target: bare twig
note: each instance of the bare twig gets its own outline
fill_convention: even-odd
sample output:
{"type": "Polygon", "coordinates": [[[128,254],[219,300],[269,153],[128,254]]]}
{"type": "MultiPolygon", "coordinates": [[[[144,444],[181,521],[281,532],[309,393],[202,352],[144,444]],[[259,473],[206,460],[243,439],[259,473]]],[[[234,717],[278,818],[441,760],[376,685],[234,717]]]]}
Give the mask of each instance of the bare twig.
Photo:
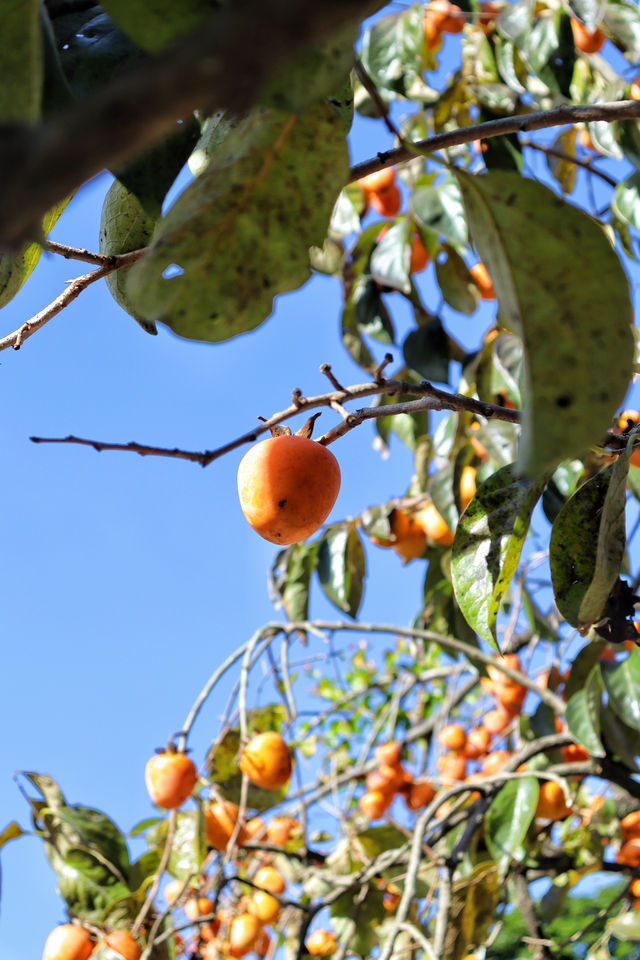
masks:
{"type": "Polygon", "coordinates": [[[96,270],[78,277],[70,282],[66,290],[44,309],[24,323],[18,330],[0,339],[0,351],[9,348],[19,349],[23,342],[74,300],[83,290],[96,281],[121,268],[129,265],[140,259],[147,249],[142,248],[137,250],[110,258],[111,262],[105,264],[96,270]]]}
{"type": "Polygon", "coordinates": [[[42,241],[42,247],[45,251],[59,255],[66,259],[72,259],[92,263],[103,266],[106,265],[113,265],[116,256],[91,252],[84,248],[77,248],[48,239],[42,241]]]}
{"type": "Polygon", "coordinates": [[[360,81],[369,95],[389,132],[398,140],[399,144],[404,144],[404,139],[399,132],[391,120],[387,106],[380,95],[376,87],[359,57],[355,57],[355,71],[360,81]]]}
{"type": "Polygon", "coordinates": [[[589,173],[598,177],[614,189],[617,185],[617,181],[610,177],[606,174],[592,166],[593,161],[585,161],[552,147],[537,143],[531,140],[524,139],[520,141],[521,145],[540,152],[552,157],[568,162],[585,170],[589,173]]]}
{"type": "Polygon", "coordinates": [[[133,441],[128,443],[112,443],[70,436],[62,438],[30,437],[33,443],[71,443],[89,446],[98,451],[115,450],[137,453],[141,455],[157,455],[184,459],[199,463],[204,467],[225,454],[245,444],[254,442],[273,427],[297,415],[302,410],[322,406],[330,407],[368,396],[377,395],[389,396],[411,394],[424,397],[420,400],[361,409],[349,414],[347,419],[317,440],[326,445],[366,419],[422,410],[426,409],[464,411],[489,419],[496,419],[517,424],[520,420],[520,412],[473,398],[440,390],[425,380],[418,384],[393,379],[366,383],[338,389],[333,392],[308,398],[296,397],[296,402],[236,439],[215,449],[201,452],[150,446],[133,441]]]}

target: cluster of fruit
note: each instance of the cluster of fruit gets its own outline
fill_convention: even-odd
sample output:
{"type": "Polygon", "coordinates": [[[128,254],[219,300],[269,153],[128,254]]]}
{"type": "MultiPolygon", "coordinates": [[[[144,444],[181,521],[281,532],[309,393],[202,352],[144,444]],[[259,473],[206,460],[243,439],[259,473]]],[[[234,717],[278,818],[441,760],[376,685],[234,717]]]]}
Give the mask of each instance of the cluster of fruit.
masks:
{"type": "Polygon", "coordinates": [[[52,930],[46,941],[43,954],[43,960],[87,960],[91,954],[104,946],[126,960],[139,960],[142,953],[142,948],[130,932],[126,930],[115,930],[94,941],[89,931],[78,925],[70,923],[66,923],[58,926],[52,930]]]}

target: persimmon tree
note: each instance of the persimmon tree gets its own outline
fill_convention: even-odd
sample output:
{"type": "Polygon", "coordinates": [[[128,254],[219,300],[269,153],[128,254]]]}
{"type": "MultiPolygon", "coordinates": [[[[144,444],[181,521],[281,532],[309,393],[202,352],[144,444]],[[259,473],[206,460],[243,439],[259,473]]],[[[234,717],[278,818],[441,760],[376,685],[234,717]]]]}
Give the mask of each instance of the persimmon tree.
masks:
{"type": "MultiPolygon", "coordinates": [[[[33,827],[53,868],[71,926],[58,928],[44,951],[48,960],[72,960],[97,945],[96,960],[257,955],[512,958],[632,957],[640,940],[640,654],[637,648],[639,414],[620,410],[637,366],[632,301],[640,222],[640,10],[629,0],[530,0],[392,5],[366,0],[208,2],[31,0],[8,4],[0,40],[0,208],[0,306],[27,281],[42,250],[96,265],[18,329],[1,336],[0,348],[19,348],[90,284],[104,278],[117,304],[151,335],[164,323],[180,336],[207,342],[227,340],[268,320],[275,295],[298,288],[315,271],[333,275],[343,288],[342,344],[364,372],[361,384],[341,384],[324,362],[330,390],[309,398],[290,381],[291,397],[264,423],[201,452],[73,437],[36,439],[187,459],[215,471],[214,460],[324,406],[336,419],[318,441],[338,453],[353,429],[375,430],[380,451],[400,441],[414,453],[414,472],[392,502],[363,506],[357,518],[330,519],[317,533],[276,552],[270,574],[274,604],[283,613],[244,642],[207,680],[161,760],[146,767],[158,815],[134,828],[146,849],[134,861],[126,837],[104,812],[67,801],[52,772],[24,774],[33,827]],[[368,567],[385,547],[424,569],[424,599],[407,626],[357,620],[368,567]],[[77,250],[46,237],[77,187],[105,167],[115,174],[102,209],[99,251],[77,250]],[[231,674],[234,690],[209,753],[188,763],[183,756],[203,705],[231,674]],[[354,109],[395,136],[396,146],[350,167],[347,139],[354,109]],[[321,589],[340,614],[334,622],[313,617],[314,592],[321,589]],[[470,343],[458,343],[447,326],[456,313],[470,317],[470,343]],[[186,163],[191,175],[177,199],[163,212],[164,196],[186,163]],[[400,307],[412,317],[409,333],[397,335],[400,307]],[[350,656],[336,646],[346,637],[359,641],[350,656]]],[[[14,821],[0,836],[4,844],[26,832],[14,821]]]]}

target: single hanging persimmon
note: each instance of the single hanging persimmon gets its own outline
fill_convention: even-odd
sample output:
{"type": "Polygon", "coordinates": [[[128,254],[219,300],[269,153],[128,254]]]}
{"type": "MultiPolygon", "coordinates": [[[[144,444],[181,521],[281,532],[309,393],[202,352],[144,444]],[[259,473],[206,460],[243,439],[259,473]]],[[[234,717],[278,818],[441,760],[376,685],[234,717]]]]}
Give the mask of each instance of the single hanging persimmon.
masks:
{"type": "Polygon", "coordinates": [[[340,488],[340,470],[336,459],[328,448],[310,438],[311,426],[307,424],[295,435],[282,432],[256,444],[243,457],[238,470],[238,490],[241,508],[251,527],[261,536],[272,543],[287,545],[304,540],[320,527],[333,507],[340,488]]]}
{"type": "Polygon", "coordinates": [[[240,770],[256,785],[261,788],[274,790],[280,788],[286,784],[290,778],[292,769],[291,754],[287,745],[279,733],[273,732],[266,732],[257,735],[251,739],[242,752],[239,763],[240,770]]]}
{"type": "MultiPolygon", "coordinates": [[[[205,829],[207,842],[210,846],[220,851],[225,851],[234,832],[239,813],[239,807],[230,801],[222,800],[212,803],[204,808],[205,829]]],[[[240,828],[236,842],[238,846],[242,845],[248,837],[243,824],[240,828]]]]}
{"type": "Polygon", "coordinates": [[[70,923],[58,925],[53,929],[46,940],[43,955],[43,960],[88,960],[94,946],[88,931],[81,927],[70,923]]]}
{"type": "Polygon", "coordinates": [[[136,940],[128,930],[120,929],[107,934],[97,945],[97,949],[103,946],[108,948],[125,960],[139,960],[142,953],[142,949],[136,940]]]}
{"type": "Polygon", "coordinates": [[[178,752],[175,748],[171,747],[156,754],[148,760],[145,770],[145,781],[150,797],[155,804],[165,809],[174,809],[182,805],[190,795],[197,780],[197,772],[193,761],[183,753],[178,752]]]}

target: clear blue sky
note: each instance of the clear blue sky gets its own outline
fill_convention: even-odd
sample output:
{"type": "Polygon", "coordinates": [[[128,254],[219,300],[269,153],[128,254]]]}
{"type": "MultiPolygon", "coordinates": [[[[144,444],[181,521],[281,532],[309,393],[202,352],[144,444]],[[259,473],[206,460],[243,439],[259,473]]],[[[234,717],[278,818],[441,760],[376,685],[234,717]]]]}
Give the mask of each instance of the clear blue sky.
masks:
{"type": "MultiPolygon", "coordinates": [[[[209,671],[258,627],[276,616],[268,598],[266,572],[275,551],[246,525],[236,501],[235,475],[242,450],[228,455],[205,469],[183,461],[29,443],[28,436],[79,436],[196,449],[212,448],[250,429],[258,415],[268,416],[288,405],[294,386],[310,394],[325,391],[328,382],[317,370],[327,360],[343,383],[365,380],[339,342],[340,289],[336,280],[317,276],[300,290],[279,298],[273,317],[256,331],[219,346],[183,342],[161,327],[158,337],[149,337],[115,304],[103,283],[96,284],[15,352],[0,355],[3,469],[2,601],[5,642],[0,694],[4,746],[0,753],[0,828],[13,818],[28,827],[27,807],[10,777],[14,770],[35,770],[55,777],[70,800],[103,809],[125,830],[152,812],[142,778],[145,760],[180,724],[209,671]]],[[[49,930],[66,916],[40,841],[24,839],[3,848],[0,954],[4,960],[38,959],[49,930]]],[[[405,491],[412,471],[411,454],[396,440],[386,462],[372,448],[373,428],[365,425],[334,445],[344,482],[331,519],[341,519],[405,491]]],[[[368,548],[369,574],[361,619],[408,624],[419,607],[424,564],[418,561],[403,571],[395,553],[368,548]]],[[[2,334],[13,330],[58,295],[67,279],[84,272],[84,267],[49,255],[17,297],[1,312],[2,334]]],[[[100,207],[110,179],[105,174],[79,192],[51,235],[53,239],[96,250],[100,207]]],[[[383,126],[359,120],[352,141],[353,160],[364,159],[391,143],[383,126]]],[[[194,732],[191,744],[198,762],[216,734],[222,699],[212,704],[194,732]]],[[[449,317],[451,331],[473,347],[486,327],[493,308],[485,305],[474,319],[449,317]]],[[[312,606],[313,616],[334,615],[316,590],[312,606]]],[[[420,281],[433,298],[432,266],[420,281]]],[[[324,411],[319,426],[326,431],[335,415],[324,411]]]]}

